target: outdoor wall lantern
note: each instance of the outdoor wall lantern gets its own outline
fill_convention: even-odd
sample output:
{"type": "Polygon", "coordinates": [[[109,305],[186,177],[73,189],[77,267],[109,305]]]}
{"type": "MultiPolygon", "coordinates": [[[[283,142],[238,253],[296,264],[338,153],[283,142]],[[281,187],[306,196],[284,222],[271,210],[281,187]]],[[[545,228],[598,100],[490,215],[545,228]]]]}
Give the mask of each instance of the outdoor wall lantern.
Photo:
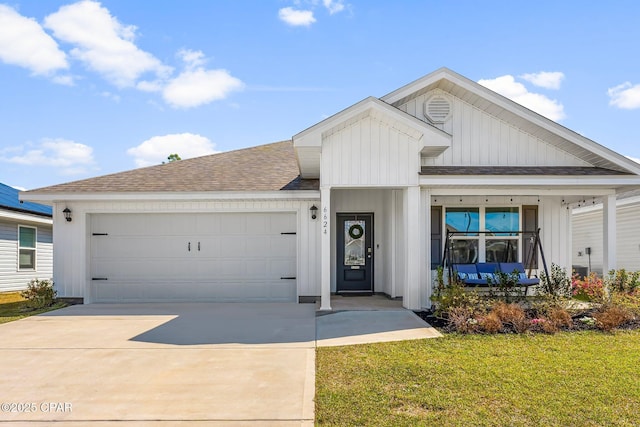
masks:
{"type": "Polygon", "coordinates": [[[317,217],[317,213],[318,209],[315,205],[312,205],[312,207],[310,209],[311,215],[311,217],[314,221],[317,217]]]}
{"type": "Polygon", "coordinates": [[[71,211],[67,206],[63,211],[64,216],[67,222],[72,222],[71,211]]]}

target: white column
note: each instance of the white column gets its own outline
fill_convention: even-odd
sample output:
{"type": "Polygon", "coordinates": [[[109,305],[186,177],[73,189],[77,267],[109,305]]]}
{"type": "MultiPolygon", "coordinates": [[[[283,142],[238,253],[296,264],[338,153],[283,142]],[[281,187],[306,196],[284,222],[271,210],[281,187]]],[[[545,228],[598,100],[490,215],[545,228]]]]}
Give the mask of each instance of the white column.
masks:
{"type": "Polygon", "coordinates": [[[321,302],[320,311],[331,311],[331,232],[331,206],[330,202],[331,191],[330,187],[323,187],[320,189],[321,201],[320,215],[321,223],[321,249],[320,253],[321,259],[321,302]]]}
{"type": "Polygon", "coordinates": [[[421,298],[422,296],[421,306],[430,307],[431,302],[430,300],[432,288],[431,251],[431,198],[429,189],[421,189],[420,223],[422,232],[420,234],[422,253],[422,257],[420,261],[421,269],[421,298]]]}
{"type": "Polygon", "coordinates": [[[405,236],[405,289],[403,301],[403,306],[408,309],[417,310],[421,309],[421,279],[420,277],[422,256],[421,251],[420,196],[420,186],[412,186],[405,189],[405,210],[404,214],[405,224],[404,232],[405,236]]]}
{"type": "Polygon", "coordinates": [[[603,274],[607,274],[611,270],[617,268],[616,243],[616,195],[608,195],[603,198],[603,274]]]}

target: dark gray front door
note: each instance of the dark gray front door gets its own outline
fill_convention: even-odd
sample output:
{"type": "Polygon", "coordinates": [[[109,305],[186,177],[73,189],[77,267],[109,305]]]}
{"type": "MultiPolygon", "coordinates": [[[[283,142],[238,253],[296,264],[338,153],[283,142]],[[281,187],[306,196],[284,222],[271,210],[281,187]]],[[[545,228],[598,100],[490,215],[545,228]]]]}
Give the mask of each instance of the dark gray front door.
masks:
{"type": "Polygon", "coordinates": [[[337,292],[341,293],[356,292],[373,292],[373,213],[363,214],[337,214],[337,292]]]}

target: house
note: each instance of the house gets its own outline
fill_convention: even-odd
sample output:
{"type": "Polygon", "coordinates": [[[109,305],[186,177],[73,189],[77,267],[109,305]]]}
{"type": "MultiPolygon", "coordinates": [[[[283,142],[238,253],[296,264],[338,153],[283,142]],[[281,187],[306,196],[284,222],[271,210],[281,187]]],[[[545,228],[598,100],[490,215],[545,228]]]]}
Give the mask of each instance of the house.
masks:
{"type": "MultiPolygon", "coordinates": [[[[573,210],[572,220],[573,240],[572,262],[574,270],[584,275],[592,271],[602,275],[610,270],[603,267],[603,259],[604,249],[602,244],[603,238],[603,205],[597,197],[590,199],[583,199],[579,206],[573,210]]],[[[617,268],[629,271],[640,271],[640,191],[631,191],[617,195],[616,206],[616,238],[617,268]]]]}
{"type": "Polygon", "coordinates": [[[304,301],[320,299],[322,310],[331,310],[331,293],[382,293],[400,299],[409,310],[429,307],[434,274],[447,244],[456,262],[480,262],[500,258],[524,261],[533,250],[532,267],[539,268],[542,254],[533,248],[531,238],[539,227],[546,260],[571,268],[571,208],[582,199],[596,197],[604,200],[604,266],[616,267],[615,199],[618,193],[640,187],[640,165],[444,67],[380,98],[369,97],[293,136],[291,140],[22,192],[22,199],[53,205],[55,243],[54,275],[59,295],[84,298],[84,302],[145,301],[304,301]]]}
{"type": "Polygon", "coordinates": [[[52,211],[51,207],[35,203],[19,201],[19,190],[0,183],[0,292],[21,290],[26,288],[31,279],[49,279],[53,278],[52,211]]]}

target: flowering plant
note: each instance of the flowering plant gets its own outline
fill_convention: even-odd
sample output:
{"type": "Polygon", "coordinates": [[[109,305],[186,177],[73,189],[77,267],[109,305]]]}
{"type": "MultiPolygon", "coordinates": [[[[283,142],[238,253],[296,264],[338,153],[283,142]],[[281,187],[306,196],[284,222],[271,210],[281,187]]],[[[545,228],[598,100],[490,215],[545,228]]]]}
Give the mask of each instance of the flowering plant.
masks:
{"type": "Polygon", "coordinates": [[[595,272],[591,272],[589,275],[582,279],[575,273],[572,277],[572,293],[574,297],[590,301],[601,302],[605,299],[605,294],[604,281],[595,272]]]}

